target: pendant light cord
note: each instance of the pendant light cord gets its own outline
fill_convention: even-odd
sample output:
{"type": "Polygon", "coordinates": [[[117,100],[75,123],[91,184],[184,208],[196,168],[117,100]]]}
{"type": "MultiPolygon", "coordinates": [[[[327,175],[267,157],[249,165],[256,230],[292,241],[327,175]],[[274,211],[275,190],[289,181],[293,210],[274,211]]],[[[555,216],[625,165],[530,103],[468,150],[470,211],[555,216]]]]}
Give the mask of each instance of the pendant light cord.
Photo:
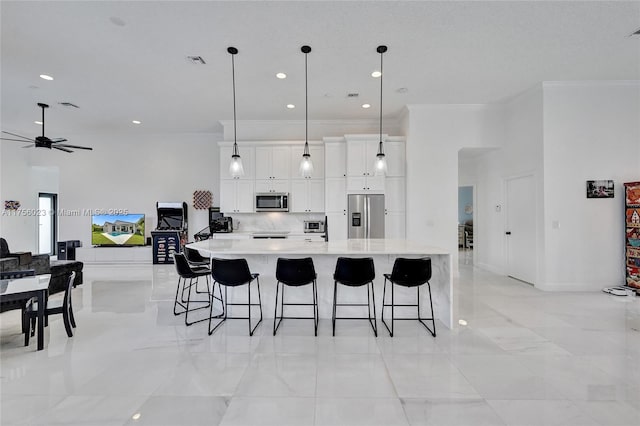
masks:
{"type": "Polygon", "coordinates": [[[383,75],[384,77],[383,70],[383,52],[380,52],[380,74],[381,72],[380,81],[380,109],[379,113],[380,119],[379,128],[380,138],[380,142],[382,145],[382,134],[383,100],[383,75]]]}
{"type": "Polygon", "coordinates": [[[308,154],[308,74],[308,68],[307,61],[308,53],[305,53],[305,154],[308,154]]]}
{"type": "Polygon", "coordinates": [[[233,154],[238,156],[237,138],[236,115],[236,99],[235,76],[235,69],[234,58],[235,54],[232,53],[231,57],[232,59],[232,75],[233,97],[233,105],[234,127],[234,141],[233,154]]]}

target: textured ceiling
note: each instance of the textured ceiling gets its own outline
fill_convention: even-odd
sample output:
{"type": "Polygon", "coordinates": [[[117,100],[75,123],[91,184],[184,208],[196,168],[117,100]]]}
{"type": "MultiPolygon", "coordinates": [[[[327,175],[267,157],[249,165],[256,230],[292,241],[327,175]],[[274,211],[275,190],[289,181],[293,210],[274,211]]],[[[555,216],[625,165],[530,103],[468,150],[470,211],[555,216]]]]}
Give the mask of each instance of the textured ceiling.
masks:
{"type": "Polygon", "coordinates": [[[627,36],[640,27],[640,2],[628,2],[294,2],[155,2],[151,1],[73,2],[1,1],[0,5],[1,23],[1,128],[35,136],[39,131],[37,101],[53,104],[47,115],[47,133],[54,136],[72,133],[133,131],[132,119],[144,122],[135,132],[210,132],[219,129],[218,120],[232,119],[230,58],[225,48],[232,45],[239,49],[236,65],[238,119],[267,120],[304,119],[304,57],[299,46],[309,43],[309,113],[312,120],[347,119],[374,119],[378,116],[379,81],[369,75],[379,64],[378,44],[390,46],[385,58],[385,118],[397,115],[404,105],[430,103],[486,103],[502,101],[544,80],[640,79],[640,38],[627,36]],[[186,55],[201,55],[207,63],[204,67],[187,62],[186,55]],[[76,110],[56,105],[65,100],[81,106],[76,110]],[[285,81],[274,78],[279,70],[290,75],[285,81]],[[48,83],[37,76],[44,73],[56,78],[48,83]],[[349,91],[361,94],[356,100],[345,97],[349,91]],[[298,106],[291,111],[284,106],[290,102],[298,106]],[[360,108],[364,102],[372,104],[370,109],[360,108]]]}

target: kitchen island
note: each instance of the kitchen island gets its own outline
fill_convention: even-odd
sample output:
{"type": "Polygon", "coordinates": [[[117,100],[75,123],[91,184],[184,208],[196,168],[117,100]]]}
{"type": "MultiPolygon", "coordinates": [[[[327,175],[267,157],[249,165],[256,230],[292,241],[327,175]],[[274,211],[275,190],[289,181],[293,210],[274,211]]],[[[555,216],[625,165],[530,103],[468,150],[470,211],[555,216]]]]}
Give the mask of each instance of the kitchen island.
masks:
{"type": "MultiPolygon", "coordinates": [[[[384,274],[391,273],[394,261],[398,257],[406,257],[413,258],[427,256],[431,258],[433,271],[431,285],[435,317],[448,328],[452,328],[452,279],[451,256],[445,250],[402,239],[354,239],[323,242],[282,239],[234,239],[220,240],[212,239],[189,244],[187,247],[197,250],[203,255],[210,257],[227,258],[246,258],[252,272],[260,274],[260,283],[264,316],[268,318],[273,318],[275,298],[275,270],[278,257],[298,258],[309,257],[313,259],[317,275],[319,308],[320,318],[331,319],[334,283],[333,276],[337,257],[373,257],[375,266],[376,276],[374,281],[376,300],[376,313],[379,320],[381,315],[384,274]]],[[[350,288],[340,285],[338,289],[340,301],[344,303],[366,303],[366,288],[350,288]]],[[[299,288],[286,288],[286,302],[311,302],[311,294],[310,285],[299,288]]],[[[416,290],[403,288],[397,286],[395,290],[396,303],[415,303],[416,290]]],[[[339,316],[363,316],[363,308],[353,307],[342,307],[339,316]]],[[[311,315],[310,308],[296,307],[288,307],[284,315],[311,315]]],[[[416,316],[415,308],[396,308],[396,318],[416,316]]],[[[429,316],[428,291],[421,291],[422,316],[429,316]]],[[[229,296],[238,301],[246,297],[246,289],[230,289],[229,296]]],[[[390,307],[384,314],[390,316],[390,307]]]]}

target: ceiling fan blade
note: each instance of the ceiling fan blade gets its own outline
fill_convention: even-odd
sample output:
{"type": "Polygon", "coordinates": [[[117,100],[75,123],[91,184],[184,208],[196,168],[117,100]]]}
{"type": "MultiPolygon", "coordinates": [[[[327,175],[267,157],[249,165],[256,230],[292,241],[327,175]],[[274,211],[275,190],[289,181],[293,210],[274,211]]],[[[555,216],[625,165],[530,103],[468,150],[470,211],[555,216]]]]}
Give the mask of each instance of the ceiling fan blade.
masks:
{"type": "Polygon", "coordinates": [[[73,151],[65,148],[64,147],[56,146],[52,146],[53,149],[55,149],[63,151],[69,153],[73,153],[73,151]]]}
{"type": "Polygon", "coordinates": [[[17,137],[25,139],[28,141],[32,141],[34,140],[27,137],[9,132],[5,131],[2,131],[2,133],[4,133],[17,137]]]}
{"type": "Polygon", "coordinates": [[[51,147],[62,147],[78,149],[89,150],[93,150],[93,148],[89,147],[80,146],[67,144],[58,144],[51,147]]]}
{"type": "Polygon", "coordinates": [[[32,143],[35,141],[31,140],[23,140],[19,139],[5,138],[0,138],[0,140],[16,141],[26,143],[32,143]]]}
{"type": "Polygon", "coordinates": [[[34,148],[35,146],[35,144],[31,144],[31,145],[22,146],[21,148],[34,148]]]}
{"type": "Polygon", "coordinates": [[[62,138],[59,138],[51,140],[52,143],[66,142],[68,140],[63,138],[62,138]]]}

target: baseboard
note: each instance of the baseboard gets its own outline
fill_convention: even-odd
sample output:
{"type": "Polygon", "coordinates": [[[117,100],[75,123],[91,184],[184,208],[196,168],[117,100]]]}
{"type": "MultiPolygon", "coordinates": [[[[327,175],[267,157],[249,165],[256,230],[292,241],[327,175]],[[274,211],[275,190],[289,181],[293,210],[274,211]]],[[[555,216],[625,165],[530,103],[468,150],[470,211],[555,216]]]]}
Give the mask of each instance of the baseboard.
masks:
{"type": "Polygon", "coordinates": [[[535,288],[544,291],[548,291],[552,292],[557,291],[561,291],[565,292],[572,291],[600,291],[606,287],[612,287],[619,286],[620,283],[617,284],[609,282],[558,282],[554,283],[553,282],[549,283],[540,283],[535,285],[535,288]]]}

